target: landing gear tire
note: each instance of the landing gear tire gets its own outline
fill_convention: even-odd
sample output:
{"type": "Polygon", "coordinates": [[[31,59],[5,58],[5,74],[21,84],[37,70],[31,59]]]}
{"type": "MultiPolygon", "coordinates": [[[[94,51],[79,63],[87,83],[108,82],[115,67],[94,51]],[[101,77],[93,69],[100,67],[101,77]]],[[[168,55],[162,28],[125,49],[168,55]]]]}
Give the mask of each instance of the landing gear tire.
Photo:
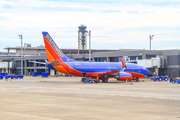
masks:
{"type": "Polygon", "coordinates": [[[102,83],[105,83],[105,77],[102,78],[102,83]]]}
{"type": "Polygon", "coordinates": [[[140,79],[136,78],[136,82],[139,82],[139,80],[140,79]]]}
{"type": "Polygon", "coordinates": [[[109,82],[108,81],[108,77],[107,76],[103,76],[102,78],[102,82],[105,83],[109,82]]]}
{"type": "Polygon", "coordinates": [[[82,81],[80,82],[85,82],[86,78],[82,78],[82,81]]]}
{"type": "Polygon", "coordinates": [[[162,78],[159,78],[159,81],[162,81],[162,78]]]}
{"type": "Polygon", "coordinates": [[[168,78],[165,78],[165,81],[168,81],[168,78]]]}

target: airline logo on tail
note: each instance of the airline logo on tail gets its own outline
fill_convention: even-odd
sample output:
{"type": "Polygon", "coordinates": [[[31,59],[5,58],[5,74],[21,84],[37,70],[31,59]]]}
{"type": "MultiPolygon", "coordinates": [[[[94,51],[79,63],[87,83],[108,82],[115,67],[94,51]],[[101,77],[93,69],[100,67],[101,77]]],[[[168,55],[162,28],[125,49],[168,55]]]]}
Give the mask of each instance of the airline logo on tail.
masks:
{"type": "Polygon", "coordinates": [[[55,43],[49,35],[48,33],[45,37],[46,39],[50,44],[56,52],[60,57],[60,58],[64,57],[64,56],[55,43]]]}

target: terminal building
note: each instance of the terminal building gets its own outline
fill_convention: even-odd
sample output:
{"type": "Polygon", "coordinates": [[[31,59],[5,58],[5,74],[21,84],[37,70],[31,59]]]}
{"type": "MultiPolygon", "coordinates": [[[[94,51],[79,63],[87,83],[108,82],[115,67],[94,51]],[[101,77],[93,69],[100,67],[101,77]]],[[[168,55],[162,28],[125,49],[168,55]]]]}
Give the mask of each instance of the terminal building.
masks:
{"type": "MultiPolygon", "coordinates": [[[[125,56],[126,60],[126,62],[143,65],[145,67],[150,70],[150,74],[148,75],[156,75],[154,74],[163,75],[167,75],[170,77],[180,77],[180,51],[179,49],[169,50],[156,50],[134,49],[128,49],[108,50],[104,50],[92,49],[91,52],[91,59],[95,62],[120,62],[120,56],[125,56]]],[[[26,75],[31,75],[33,71],[37,71],[39,75],[41,72],[45,72],[47,68],[44,64],[40,64],[31,62],[29,61],[44,62],[44,59],[47,59],[46,51],[44,46],[38,46],[36,47],[24,47],[23,50],[23,74],[26,75]]],[[[10,74],[21,74],[21,47],[6,47],[7,52],[1,52],[0,55],[0,72],[7,72],[10,74]],[[16,52],[11,52],[12,50],[16,52]]],[[[89,50],[87,49],[61,49],[64,54],[68,57],[78,61],[88,61],[89,59],[89,50]],[[79,55],[78,53],[79,50],[79,55]]],[[[50,75],[62,75],[56,71],[51,70],[50,72],[49,70],[50,75]]]]}

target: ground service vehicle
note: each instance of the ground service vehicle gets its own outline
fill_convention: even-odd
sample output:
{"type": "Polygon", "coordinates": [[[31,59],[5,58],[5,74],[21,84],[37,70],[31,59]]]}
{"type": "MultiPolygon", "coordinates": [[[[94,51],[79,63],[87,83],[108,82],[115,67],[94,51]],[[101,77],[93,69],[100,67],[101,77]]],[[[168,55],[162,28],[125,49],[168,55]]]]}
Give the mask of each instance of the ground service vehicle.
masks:
{"type": "Polygon", "coordinates": [[[87,83],[98,83],[98,80],[94,79],[84,78],[82,78],[82,82],[87,83]]]}
{"type": "Polygon", "coordinates": [[[32,72],[32,76],[38,76],[38,72],[32,72]]]}
{"type": "Polygon", "coordinates": [[[174,84],[176,83],[180,84],[180,79],[174,79],[172,78],[168,81],[171,82],[174,84]]]}
{"type": "Polygon", "coordinates": [[[42,72],[41,75],[43,77],[48,77],[49,76],[48,72],[42,72]]]}
{"type": "Polygon", "coordinates": [[[155,75],[157,76],[151,77],[151,80],[156,81],[168,81],[169,79],[169,77],[165,75],[166,76],[161,76],[155,75]]]}
{"type": "Polygon", "coordinates": [[[3,79],[4,76],[0,75],[0,79],[3,79]]]}
{"type": "Polygon", "coordinates": [[[7,75],[6,74],[5,79],[11,78],[12,79],[19,79],[17,78],[22,79],[23,79],[24,76],[22,75],[7,75]]]}

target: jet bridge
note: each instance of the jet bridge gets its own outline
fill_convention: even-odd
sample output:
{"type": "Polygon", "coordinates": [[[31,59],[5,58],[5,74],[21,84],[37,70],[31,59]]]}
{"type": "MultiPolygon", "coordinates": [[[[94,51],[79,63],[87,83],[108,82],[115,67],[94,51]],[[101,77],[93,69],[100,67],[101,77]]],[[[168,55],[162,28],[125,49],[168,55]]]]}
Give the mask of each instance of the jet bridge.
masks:
{"type": "Polygon", "coordinates": [[[144,66],[146,68],[150,71],[150,74],[148,75],[158,75],[159,71],[159,68],[162,66],[161,59],[160,57],[155,57],[157,58],[145,59],[141,60],[137,60],[127,61],[128,63],[132,63],[144,66]]]}

